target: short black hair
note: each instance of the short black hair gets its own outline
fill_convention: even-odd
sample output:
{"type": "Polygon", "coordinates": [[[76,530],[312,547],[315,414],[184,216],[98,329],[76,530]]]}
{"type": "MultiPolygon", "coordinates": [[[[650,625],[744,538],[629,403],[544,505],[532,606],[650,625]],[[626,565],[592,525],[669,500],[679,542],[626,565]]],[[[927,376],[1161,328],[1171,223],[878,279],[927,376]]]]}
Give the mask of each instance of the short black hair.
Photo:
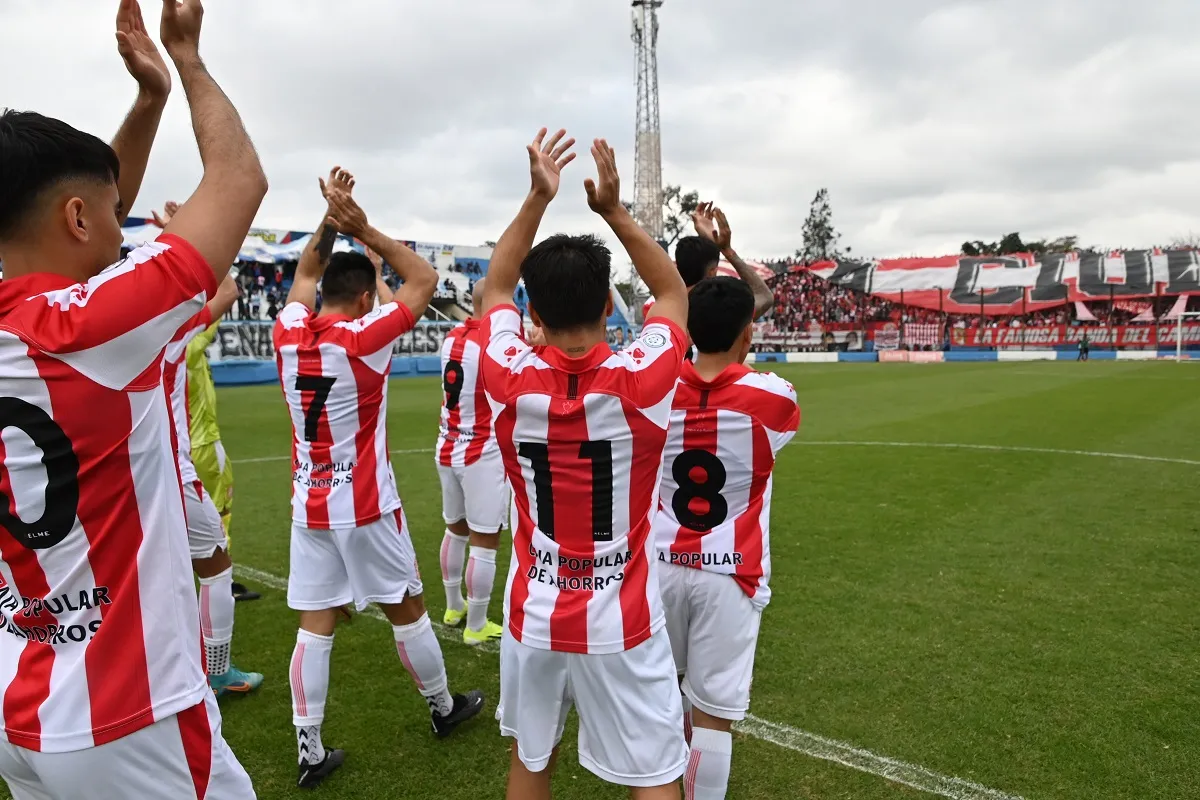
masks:
{"type": "Polygon", "coordinates": [[[680,239],[677,244],[675,258],[678,270],[686,286],[693,287],[705,278],[710,270],[720,263],[721,252],[717,245],[710,240],[699,236],[688,236],[680,239]]]}
{"type": "Polygon", "coordinates": [[[732,349],[740,336],[753,319],[755,303],[752,290],[743,280],[727,276],[715,276],[701,280],[689,293],[688,331],[698,351],[708,354],[725,353],[732,349]]]}
{"type": "Polygon", "coordinates": [[[335,304],[354,301],[364,293],[372,291],[376,288],[376,275],[374,266],[366,255],[355,251],[332,253],[321,284],[322,295],[326,304],[335,304]]]}
{"type": "Polygon", "coordinates": [[[610,295],[611,252],[601,240],[591,235],[573,236],[558,233],[534,247],[522,263],[521,271],[528,299],[546,328],[553,330],[571,330],[591,325],[603,318],[610,295]]]}
{"type": "Polygon", "coordinates": [[[119,179],[119,159],[111,146],[93,135],[80,131],[61,121],[33,112],[23,112],[6,109],[0,115],[0,239],[9,238],[17,232],[39,196],[49,188],[68,179],[90,179],[106,185],[119,179]]]}

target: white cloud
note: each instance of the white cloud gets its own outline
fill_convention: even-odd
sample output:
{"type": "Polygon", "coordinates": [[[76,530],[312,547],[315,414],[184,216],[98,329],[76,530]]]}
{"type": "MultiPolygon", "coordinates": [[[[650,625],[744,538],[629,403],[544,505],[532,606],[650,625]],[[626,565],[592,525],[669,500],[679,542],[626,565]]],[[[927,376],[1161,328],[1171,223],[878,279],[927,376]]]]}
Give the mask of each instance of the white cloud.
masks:
{"type": "MultiPolygon", "coordinates": [[[[725,205],[745,255],[776,256],[796,249],[810,198],[821,185],[830,187],[836,223],[856,253],[881,256],[954,252],[964,239],[995,238],[1014,229],[1033,237],[1077,233],[1086,244],[1151,245],[1200,227],[1200,109],[1192,100],[1200,55],[1186,34],[1200,25],[1200,4],[1187,0],[1132,4],[1118,0],[1000,0],[965,2],[860,0],[826,5],[773,0],[736,4],[707,0],[668,0],[661,12],[660,58],[666,180],[712,195],[725,205]]],[[[600,231],[584,204],[581,183],[591,169],[585,144],[601,134],[614,142],[628,187],[632,185],[634,76],[625,3],[460,0],[440,3],[302,0],[207,0],[203,51],[214,74],[237,104],[262,153],[272,186],[259,222],[273,227],[312,228],[321,210],[314,179],[335,162],[358,171],[363,204],[381,226],[407,238],[474,244],[498,237],[526,189],[522,145],[539,125],[565,125],[584,143],[543,230],[600,231]]],[[[0,96],[8,106],[40,110],[102,135],[114,131],[133,93],[110,34],[116,3],[97,0],[11,0],[0,7],[0,96]]],[[[176,87],[137,212],[187,194],[201,171],[181,92],[176,87]]],[[[159,3],[142,0],[149,18],[159,3]]]]}

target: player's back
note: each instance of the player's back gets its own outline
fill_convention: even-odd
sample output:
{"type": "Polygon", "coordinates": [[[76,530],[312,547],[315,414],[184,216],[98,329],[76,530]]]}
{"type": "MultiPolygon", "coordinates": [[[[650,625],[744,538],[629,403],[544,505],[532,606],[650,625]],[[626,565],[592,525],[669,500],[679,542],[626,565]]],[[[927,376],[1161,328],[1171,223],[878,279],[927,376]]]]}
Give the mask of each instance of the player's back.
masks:
{"type": "Polygon", "coordinates": [[[570,652],[605,653],[625,651],[646,640],[662,623],[661,601],[649,570],[653,554],[648,519],[660,470],[673,390],[686,340],[680,328],[660,320],[649,323],[638,340],[619,354],[600,343],[581,358],[569,358],[555,347],[529,347],[520,337],[520,319],[514,307],[504,306],[491,310],[484,325],[488,343],[484,363],[485,388],[495,416],[496,431],[518,515],[505,607],[510,632],[517,640],[534,647],[570,652]]]}
{"type": "Polygon", "coordinates": [[[43,752],[73,751],[109,742],[201,702],[209,688],[200,664],[198,612],[188,552],[184,511],[162,378],[162,350],[181,326],[197,314],[216,287],[212,271],[190,244],[168,234],[82,285],[46,272],[0,282],[0,691],[0,712],[9,742],[43,752]]]}
{"type": "Polygon", "coordinates": [[[733,576],[755,604],[764,607],[769,601],[770,552],[769,533],[773,471],[776,455],[794,435],[799,425],[799,411],[793,386],[772,373],[757,372],[741,364],[732,365],[710,382],[700,377],[693,366],[685,362],[676,392],[664,457],[664,467],[653,533],[661,561],[733,576]]]}
{"type": "Polygon", "coordinates": [[[188,396],[189,392],[186,359],[187,349],[191,341],[211,323],[211,317],[206,307],[180,329],[164,351],[163,362],[163,385],[168,394],[173,434],[173,441],[178,463],[180,479],[185,485],[195,482],[198,478],[192,458],[191,422],[188,396]]]}
{"type": "Polygon", "coordinates": [[[492,413],[484,392],[480,368],[483,343],[481,337],[481,322],[470,318],[448,333],[440,351],[443,382],[443,399],[439,426],[438,461],[442,466],[466,466],[478,462],[481,457],[498,452],[492,424],[492,413]]]}
{"type": "Polygon", "coordinates": [[[413,314],[406,307],[389,302],[359,320],[336,314],[318,315],[301,303],[291,303],[279,314],[274,331],[275,349],[284,395],[288,405],[293,429],[293,521],[301,526],[319,529],[338,529],[364,526],[401,507],[388,454],[386,431],[386,403],[392,351],[396,338],[414,326],[413,314]]]}

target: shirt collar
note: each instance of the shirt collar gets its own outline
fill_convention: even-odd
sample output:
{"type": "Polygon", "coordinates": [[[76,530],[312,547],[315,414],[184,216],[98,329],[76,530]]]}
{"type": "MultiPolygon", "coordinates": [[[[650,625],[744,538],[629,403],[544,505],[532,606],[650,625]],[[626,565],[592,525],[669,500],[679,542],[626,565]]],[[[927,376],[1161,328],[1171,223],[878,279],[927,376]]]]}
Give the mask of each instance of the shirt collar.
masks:
{"type": "Polygon", "coordinates": [[[544,361],[559,370],[572,374],[580,374],[597,368],[610,358],[613,354],[611,349],[606,342],[600,342],[585,354],[577,357],[570,357],[557,347],[549,346],[538,346],[533,348],[534,352],[544,361]]]}
{"type": "Polygon", "coordinates": [[[0,313],[6,313],[12,311],[19,303],[41,294],[74,286],[77,282],[66,276],[54,273],[33,273],[22,276],[0,280],[0,313]]]}
{"type": "Polygon", "coordinates": [[[711,381],[705,381],[697,372],[693,364],[684,360],[681,371],[681,377],[688,384],[702,390],[710,390],[723,387],[734,383],[753,371],[744,364],[735,363],[729,365],[711,381]]]}

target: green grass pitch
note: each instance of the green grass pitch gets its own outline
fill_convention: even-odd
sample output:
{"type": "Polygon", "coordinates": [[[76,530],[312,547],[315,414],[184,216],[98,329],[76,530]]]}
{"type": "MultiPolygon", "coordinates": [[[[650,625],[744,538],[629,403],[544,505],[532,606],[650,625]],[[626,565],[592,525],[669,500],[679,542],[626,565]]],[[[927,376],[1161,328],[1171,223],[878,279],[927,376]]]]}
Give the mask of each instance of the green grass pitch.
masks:
{"type": "MultiPolygon", "coordinates": [[[[954,798],[1200,798],[1200,368],[1172,363],[1065,363],[790,366],[779,371],[796,385],[802,408],[801,432],[777,463],[772,521],[773,601],[766,611],[758,650],[752,710],[760,722],[736,736],[731,798],[901,798],[933,795],[881,777],[881,772],[954,798]],[[870,752],[859,758],[835,744],[826,752],[870,771],[811,756],[825,746],[805,732],[870,752]],[[884,445],[898,443],[985,445],[996,449],[884,445]],[[763,740],[764,730],[792,746],[763,740]]],[[[442,641],[453,691],[480,687],[489,697],[485,713],[445,742],[430,735],[426,706],[397,660],[388,627],[367,614],[337,630],[323,739],[348,751],[347,765],[316,793],[325,798],[502,798],[509,751],[492,717],[498,692],[498,656],[442,641]]],[[[237,463],[232,552],[236,563],[282,578],[288,573],[290,428],[278,387],[221,389],[219,407],[225,446],[237,463]]],[[[295,797],[296,762],[287,676],[296,623],[281,590],[242,576],[266,597],[237,607],[234,663],[267,676],[258,695],[222,701],[226,737],[253,778],[260,798],[295,797]]],[[[430,616],[439,622],[445,605],[436,558],[443,528],[433,455],[440,395],[437,381],[393,381],[389,409],[390,448],[405,451],[392,459],[423,570],[430,616]]],[[[573,724],[568,728],[554,784],[557,798],[625,797],[577,765],[573,724]]],[[[509,552],[506,532],[491,613],[498,621],[509,552]]]]}

